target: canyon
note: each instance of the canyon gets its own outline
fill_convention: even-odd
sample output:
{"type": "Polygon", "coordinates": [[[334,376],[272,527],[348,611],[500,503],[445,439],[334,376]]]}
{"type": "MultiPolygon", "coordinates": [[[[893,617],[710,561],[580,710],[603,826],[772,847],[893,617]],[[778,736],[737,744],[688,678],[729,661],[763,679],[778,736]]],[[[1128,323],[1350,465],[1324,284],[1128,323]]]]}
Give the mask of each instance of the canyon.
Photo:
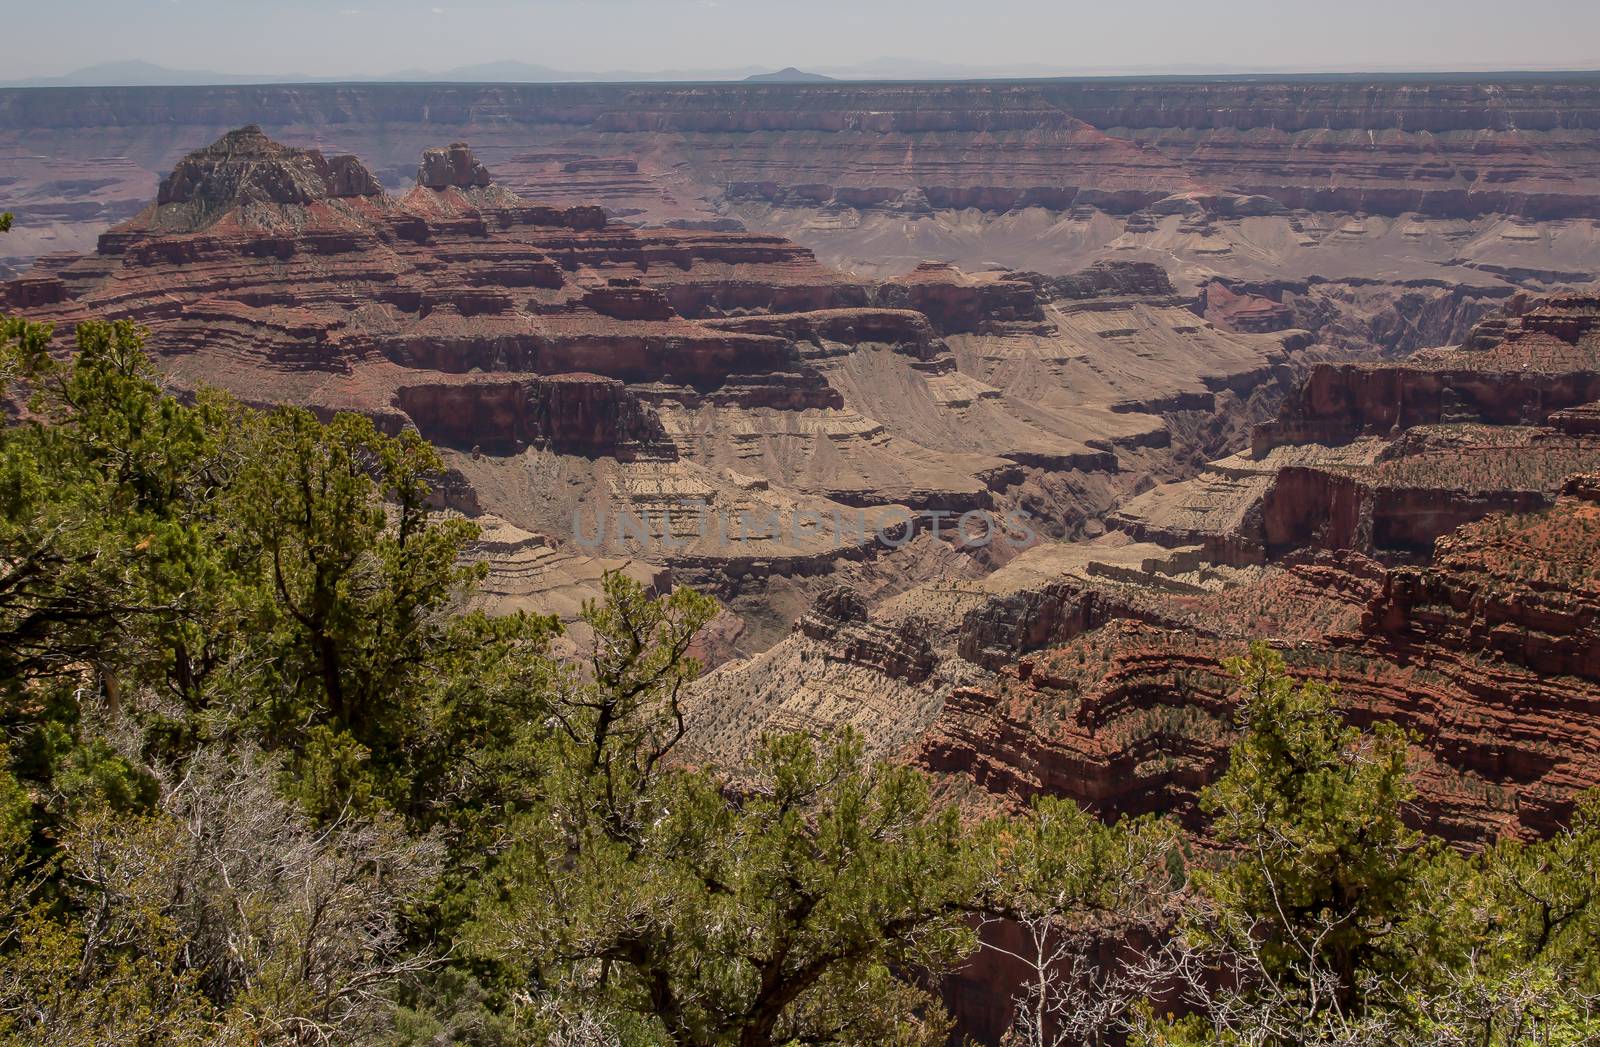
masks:
{"type": "Polygon", "coordinates": [[[884,281],[828,270],[806,249],[773,234],[624,225],[596,205],[535,203],[503,186],[465,143],[423,150],[414,186],[391,195],[357,158],[278,144],[252,124],[184,157],[140,212],[100,235],[94,253],[46,255],[0,290],[0,306],[55,325],[61,340],[87,316],[138,322],[169,381],[179,388],[220,387],[246,402],[363,413],[391,433],[410,426],[441,447],[448,470],[437,491],[442,506],[518,530],[547,552],[544,572],[510,572],[534,587],[499,594],[516,607],[534,604],[541,585],[565,586],[561,557],[591,579],[607,564],[644,561],[718,594],[740,618],[747,651],[778,637],[818,591],[845,579],[885,592],[931,576],[983,574],[988,553],[948,549],[922,532],[945,513],[1035,514],[1044,533],[1062,536],[1087,529],[1137,484],[1184,471],[1178,456],[1199,438],[1174,430],[1174,418],[1202,415],[1261,388],[1307,339],[1302,331],[1231,331],[1195,315],[1159,266],[1104,262],[1063,278],[1007,271],[971,273],[934,261],[884,281]],[[706,518],[775,522],[732,540],[705,527],[706,518]],[[881,543],[876,533],[895,526],[905,542],[881,543]]]}
{"type": "MultiPolygon", "coordinates": [[[[738,766],[765,733],[854,730],[875,753],[925,769],[940,799],[974,815],[1023,810],[1036,796],[1067,796],[1108,821],[1154,813],[1174,817],[1204,846],[1200,791],[1221,773],[1240,728],[1233,664],[1257,640],[1280,652],[1294,677],[1333,685],[1340,710],[1354,723],[1396,722],[1410,733],[1413,823],[1461,847],[1548,835],[1567,824],[1577,797],[1600,783],[1600,427],[1595,427],[1600,359],[1600,295],[1520,299],[1479,325],[1465,344],[1393,360],[1315,365],[1272,421],[1256,426],[1251,447],[1122,503],[1099,538],[1034,546],[982,579],[938,580],[871,604],[843,587],[823,595],[783,641],[754,657],[722,665],[695,685],[688,734],[701,759],[738,766]]],[[[1011,1022],[1008,974],[977,964],[949,979],[943,989],[966,1034],[997,1043],[1011,1022]]]]}
{"type": "Polygon", "coordinates": [[[1168,811],[1198,830],[1197,791],[1218,772],[1234,733],[1227,662],[1259,638],[1279,649],[1297,675],[1337,684],[1341,704],[1355,721],[1393,720],[1415,732],[1419,824],[1460,843],[1548,832],[1563,822],[1577,793],[1600,785],[1594,730],[1600,693],[1600,562],[1595,553],[1600,442],[1591,424],[1600,378],[1600,298],[1589,294],[1520,301],[1481,324],[1468,344],[1393,360],[1315,366],[1275,420],[1256,427],[1254,446],[1123,503],[1100,538],[1034,547],[978,582],[935,583],[868,607],[841,591],[820,600],[786,640],[755,658],[721,667],[702,682],[694,716],[709,754],[732,761],[763,730],[855,727],[873,746],[929,769],[952,801],[980,810],[1014,807],[1039,794],[1067,795],[1109,817],[1168,811]],[[1440,378],[1459,395],[1441,403],[1440,378]]]}
{"type": "Polygon", "coordinates": [[[1064,274],[1110,256],[1161,262],[1186,292],[1215,274],[1238,279],[1421,282],[1489,288],[1586,272],[1600,215],[1600,78],[1588,73],[1473,78],[1193,78],[925,84],[486,85],[300,85],[271,87],[0,90],[0,185],[21,219],[6,249],[13,268],[48,250],[88,250],[99,230],[136,212],[180,157],[232,128],[254,122],[285,143],[355,152],[391,190],[405,185],[422,148],[465,139],[504,184],[534,201],[595,203],[654,225],[747,226],[788,235],[832,267],[878,274],[906,272],[925,258],[944,258],[971,270],[1000,266],[1064,274]]]}
{"type": "MultiPolygon", "coordinates": [[[[473,600],[490,611],[540,610],[574,622],[607,570],[625,570],[657,591],[692,584],[725,607],[695,651],[712,668],[691,689],[686,742],[692,760],[737,768],[763,733],[854,728],[874,753],[925,769],[941,799],[976,815],[1066,795],[1108,819],[1164,811],[1200,837],[1199,791],[1219,773],[1237,729],[1229,663],[1261,639],[1300,677],[1332,683],[1353,722],[1395,721],[1412,732],[1416,823],[1462,847],[1553,831],[1600,769],[1600,75],[1520,74],[1500,77],[1105,80],[962,84],[380,85],[0,91],[0,191],[18,223],[4,243],[0,311],[54,324],[62,352],[83,318],[131,319],[175,390],[218,387],[247,403],[362,413],[390,433],[413,429],[441,448],[436,505],[477,521],[490,575],[473,600]]],[[[962,975],[949,990],[967,1031],[997,1037],[996,987],[962,975]]]]}
{"type": "MultiPolygon", "coordinates": [[[[718,668],[698,687],[695,742],[708,756],[733,762],[764,729],[857,726],[878,750],[921,763],[978,807],[1059,791],[1110,814],[1170,809],[1193,818],[1193,795],[1227,747],[1225,662],[1251,637],[1274,638],[1300,669],[1341,681],[1356,716],[1402,718],[1426,738],[1429,823],[1461,841],[1549,829],[1597,769],[1483,725],[1516,687],[1538,694],[1548,739],[1583,736],[1584,660],[1585,627],[1566,611],[1448,625],[1433,606],[1472,603],[1457,586],[1482,527],[1583,527],[1585,476],[1600,471],[1595,303],[1558,243],[1593,227],[1600,199],[1592,154],[1600,95],[1585,78],[1518,81],[1485,106],[1480,85],[1446,82],[1371,87],[1372,107],[1353,110],[1350,84],[758,85],[697,88],[400,86],[11,92],[0,98],[0,129],[46,143],[53,166],[72,162],[77,128],[130,144],[157,112],[188,128],[266,114],[304,142],[349,125],[351,147],[383,156],[329,155],[249,124],[175,160],[146,203],[97,236],[93,252],[44,254],[0,290],[0,307],[69,329],[86,316],[134,319],[176,387],[221,386],[247,402],[363,412],[389,431],[412,427],[442,448],[438,503],[484,524],[488,608],[557,608],[570,621],[605,569],[711,590],[728,608],[701,652],[718,668]],[[870,265],[838,268],[840,240],[749,230],[756,202],[779,228],[783,208],[923,222],[959,212],[999,224],[1041,208],[1123,223],[1118,236],[1035,269],[922,260],[905,267],[880,243],[870,265]],[[1313,208],[1343,209],[1344,224],[1510,223],[1543,239],[1449,237],[1314,235],[1313,208]],[[1267,222],[1299,223],[1295,248],[1272,256],[1194,249],[1267,222]],[[1024,535],[974,542],[949,524],[968,512],[1027,522],[1024,535]],[[475,142],[416,147],[408,186],[393,153],[441,125],[474,131],[475,142]],[[1578,680],[1560,696],[1531,682],[1546,671],[1578,680]],[[1498,640],[1523,629],[1522,664],[1498,640]],[[728,538],[728,519],[772,525],[728,538]],[[982,137],[983,162],[959,160],[982,137]]],[[[132,187],[169,159],[147,139],[132,187]]]]}

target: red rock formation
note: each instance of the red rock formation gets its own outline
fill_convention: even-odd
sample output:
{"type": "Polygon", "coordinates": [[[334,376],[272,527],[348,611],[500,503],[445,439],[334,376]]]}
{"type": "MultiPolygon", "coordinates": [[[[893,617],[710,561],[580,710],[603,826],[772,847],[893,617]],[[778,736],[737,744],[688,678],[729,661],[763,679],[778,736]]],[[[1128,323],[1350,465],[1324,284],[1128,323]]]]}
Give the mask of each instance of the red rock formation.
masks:
{"type": "Polygon", "coordinates": [[[808,352],[826,353],[828,342],[840,346],[884,345],[924,362],[949,354],[924,313],[913,310],[883,309],[838,309],[822,311],[749,316],[706,321],[707,325],[718,329],[784,337],[792,342],[807,343],[817,348],[808,352]]]}
{"type": "Polygon", "coordinates": [[[563,454],[608,455],[629,461],[642,455],[671,458],[676,454],[654,410],[630,393],[622,381],[591,374],[566,374],[535,378],[484,378],[462,382],[399,386],[395,401],[426,439],[439,445],[498,453],[512,453],[530,445],[546,447],[563,454]]]}
{"type": "Polygon", "coordinates": [[[1553,412],[1600,400],[1600,340],[1595,334],[1600,302],[1593,297],[1569,296],[1544,299],[1534,308],[1517,302],[1508,313],[1485,322],[1463,348],[1418,353],[1399,363],[1323,364],[1314,370],[1298,396],[1286,403],[1281,419],[1258,430],[1254,443],[1258,452],[1283,443],[1341,443],[1362,435],[1386,436],[1412,426],[1465,421],[1504,425],[1543,424],[1553,412]]]}
{"type": "Polygon", "coordinates": [[[1390,636],[1518,664],[1548,677],[1573,676],[1600,685],[1600,493],[1597,474],[1575,476],[1567,485],[1568,499],[1556,510],[1540,514],[1483,520],[1440,540],[1431,566],[1395,570],[1369,613],[1369,627],[1390,636]]]}
{"type": "Polygon", "coordinates": [[[1030,281],[1043,296],[1059,300],[1079,300],[1112,296],[1136,296],[1147,299],[1177,296],[1168,273],[1161,266],[1151,262],[1099,262],[1075,273],[1058,276],[1046,276],[1030,273],[1018,273],[1017,277],[1030,281]]]}
{"type": "Polygon", "coordinates": [[[670,320],[677,314],[659,289],[643,286],[637,278],[610,278],[604,286],[590,289],[579,302],[582,307],[615,319],[628,320],[670,320]]]}
{"type": "Polygon", "coordinates": [[[327,161],[318,150],[299,150],[271,142],[257,125],[249,125],[228,134],[214,144],[185,157],[162,182],[156,198],[157,214],[147,221],[148,227],[177,232],[184,225],[195,231],[233,208],[257,204],[309,204],[318,200],[379,196],[383,190],[354,156],[337,156],[327,161]],[[161,210],[172,205],[182,205],[184,224],[175,213],[161,210]]]}
{"type": "MultiPolygon", "coordinates": [[[[1198,830],[1203,823],[1194,801],[1198,790],[1218,772],[1231,739],[1232,685],[1221,665],[1255,637],[1267,637],[1280,648],[1295,675],[1337,683],[1343,705],[1355,720],[1391,719],[1419,733],[1416,761],[1423,824],[1457,841],[1480,840],[1500,833],[1546,833],[1563,821],[1578,790],[1599,786],[1600,675],[1595,675],[1600,579],[1594,572],[1596,505],[1573,499],[1539,515],[1490,518],[1443,540],[1436,565],[1383,572],[1361,559],[1316,560],[1269,570],[1258,582],[1224,596],[1168,600],[1166,626],[1119,616],[1046,651],[1014,658],[998,684],[956,689],[916,750],[914,760],[942,776],[976,783],[1008,803],[1042,792],[1073,797],[1105,815],[1172,812],[1198,830]]],[[[981,628],[998,609],[970,614],[962,635],[981,628]]]]}
{"type": "MultiPolygon", "coordinates": [[[[151,346],[175,387],[221,386],[248,402],[364,412],[390,432],[413,426],[445,448],[456,478],[440,489],[441,505],[500,517],[530,533],[570,536],[575,511],[674,519],[643,541],[612,534],[599,555],[657,559],[731,601],[771,588],[779,610],[756,605],[751,647],[781,632],[831,571],[878,572],[890,589],[927,575],[875,562],[898,557],[868,538],[781,535],[737,549],[696,534],[666,545],[666,532],[699,505],[791,519],[854,508],[926,514],[1028,503],[1043,513],[1088,498],[1107,505],[1137,477],[1114,475],[1124,450],[1144,469],[1171,442],[1161,420],[1134,412],[1172,385],[1210,407],[1218,391],[1262,382],[1283,351],[1281,340],[1207,336],[1191,350],[1185,335],[1200,330],[1155,265],[1106,265],[1066,278],[994,273],[971,277],[937,264],[884,287],[824,269],[808,250],[782,238],[723,227],[631,228],[592,205],[527,199],[501,185],[464,145],[429,151],[404,195],[386,194],[356,161],[281,146],[246,128],[181,162],[153,205],[101,236],[94,254],[44,258],[27,279],[0,286],[0,305],[55,324],[64,341],[75,321],[91,316],[132,319],[149,328],[151,346]],[[1105,351],[1125,361],[1081,395],[1072,376],[1010,392],[963,368],[940,329],[963,332],[967,365],[1027,376],[972,339],[1032,339],[1028,351],[1059,355],[1069,335],[1043,314],[1071,307],[1127,314],[1140,330],[1105,351]]],[[[855,659],[925,672],[926,645],[894,632],[860,636],[855,659]]],[[[1099,360],[1095,341],[1071,349],[1074,358],[1099,360]]]]}
{"type": "Polygon", "coordinates": [[[1288,467],[1279,472],[1266,493],[1261,512],[1262,540],[1269,555],[1309,547],[1424,556],[1432,550],[1434,540],[1461,525],[1493,513],[1526,512],[1549,506],[1570,474],[1600,466],[1600,441],[1550,437],[1519,446],[1473,447],[1415,455],[1369,467],[1288,467]]]}
{"type": "MultiPolygon", "coordinates": [[[[1107,818],[1148,813],[1172,814],[1198,834],[1207,824],[1196,797],[1221,772],[1235,734],[1235,686],[1224,665],[1253,639],[1265,638],[1283,654],[1294,676],[1335,684],[1340,708],[1355,722],[1395,721],[1415,734],[1411,768],[1420,794],[1412,816],[1421,827],[1467,846],[1505,835],[1545,835],[1567,822],[1575,795],[1600,783],[1600,475],[1574,476],[1559,503],[1538,513],[1488,517],[1443,537],[1431,565],[1388,569],[1359,555],[1323,553],[1268,567],[1241,585],[1220,592],[1185,595],[1063,579],[1041,589],[992,600],[966,615],[957,641],[962,655],[999,668],[998,678],[954,686],[930,726],[908,748],[909,759],[935,774],[941,796],[970,807],[1019,806],[1038,794],[1069,796],[1107,818]]],[[[951,998],[967,1030],[997,1037],[1010,1019],[991,1005],[1013,994],[1005,972],[989,966],[958,978],[951,998]]]]}
{"type": "MultiPolygon", "coordinates": [[[[103,133],[135,133],[149,126],[215,129],[253,120],[271,126],[383,128],[403,151],[486,125],[472,116],[492,110],[500,134],[526,144],[531,128],[567,127],[595,153],[556,154],[556,168],[599,161],[612,165],[645,152],[634,144],[647,136],[672,135],[687,142],[708,180],[746,194],[857,206],[892,205],[914,189],[932,206],[1016,207],[1096,201],[1133,210],[1181,193],[1210,206],[1260,197],[1290,207],[1382,214],[1410,211],[1456,216],[1491,211],[1532,216],[1594,215],[1594,180],[1555,162],[1560,153],[1590,149],[1600,95],[1592,82],[1527,77],[1503,80],[1324,82],[1303,80],[1197,83],[1119,81],[1034,84],[727,85],[320,85],[186,89],[6,91],[0,94],[0,126],[19,133],[93,128],[103,133]]],[[[399,167],[408,157],[404,151],[380,162],[399,167]]]]}
{"type": "Polygon", "coordinates": [[[878,294],[878,303],[895,308],[908,308],[925,314],[940,335],[978,331],[987,323],[1043,319],[1033,285],[1012,274],[966,274],[945,263],[924,261],[913,272],[883,285],[878,294]]]}
{"type": "Polygon", "coordinates": [[[919,685],[929,678],[938,659],[929,639],[930,625],[912,617],[890,628],[870,621],[866,604],[854,591],[845,586],[828,590],[818,598],[811,612],[796,621],[795,631],[823,644],[827,657],[843,664],[869,668],[906,684],[919,685]]]}
{"type": "Polygon", "coordinates": [[[545,426],[564,417],[561,397],[530,413],[520,394],[552,395],[559,385],[514,378],[484,385],[411,380],[403,372],[564,374],[582,372],[628,381],[681,383],[693,398],[723,388],[734,401],[799,407],[838,405],[838,395],[780,337],[705,326],[679,317],[669,298],[730,294],[742,302],[780,302],[790,294],[808,304],[860,300],[865,292],[817,266],[807,253],[773,237],[661,230],[645,234],[608,224],[598,208],[532,206],[493,184],[485,167],[461,144],[425,153],[417,187],[401,200],[389,199],[355,160],[280,146],[249,126],[186,158],[163,184],[155,204],[102,237],[97,255],[56,261],[35,276],[0,288],[0,305],[66,325],[83,316],[127,317],[149,327],[154,350],[170,358],[193,358],[188,373],[257,401],[306,400],[298,374],[315,371],[359,377],[339,386],[319,386],[311,404],[384,413],[416,409],[439,439],[461,446],[509,447],[536,441],[593,454],[659,443],[657,432],[619,399],[615,384],[591,385],[601,398],[573,400],[582,419],[606,418],[621,427],[609,438],[577,421],[577,432],[545,426]],[[764,383],[775,373],[786,377],[781,388],[764,383]]]}
{"type": "Polygon", "coordinates": [[[1237,292],[1222,281],[1214,281],[1203,287],[1197,311],[1211,321],[1232,330],[1262,333],[1284,330],[1294,325],[1291,311],[1280,303],[1261,295],[1237,292]]]}
{"type": "Polygon", "coordinates": [[[479,162],[465,143],[457,142],[445,148],[433,148],[425,151],[417,174],[417,185],[435,190],[484,188],[492,184],[492,179],[483,164],[479,162]]]}
{"type": "Polygon", "coordinates": [[[1514,301],[1506,314],[1483,322],[1467,347],[1419,352],[1402,361],[1315,366],[1296,394],[1289,395],[1277,421],[1256,427],[1252,451],[1213,464],[1193,481],[1154,490],[1120,507],[1109,520],[1134,538],[1173,547],[1197,543],[1216,562],[1243,567],[1304,548],[1349,549],[1388,559],[1426,557],[1439,536],[1490,513],[1527,511],[1551,505],[1568,476],[1600,466],[1600,435],[1590,423],[1588,399],[1600,386],[1600,335],[1590,329],[1589,315],[1600,310],[1600,299],[1566,296],[1534,302],[1514,301]]]}
{"type": "MultiPolygon", "coordinates": [[[[1587,411],[1561,405],[1585,400],[1594,376],[1599,301],[1571,296],[1513,304],[1504,317],[1483,325],[1471,348],[1420,354],[1404,362],[1317,370],[1268,436],[1329,434],[1368,442],[1345,449],[1268,447],[1260,468],[1241,456],[1225,461],[1194,497],[1190,529],[1172,541],[1197,544],[1164,569],[1203,582],[1205,561],[1253,564],[1234,584],[1185,586],[1168,576],[1094,569],[986,601],[966,614],[954,647],[961,658],[999,673],[996,681],[956,686],[912,758],[951,781],[954,796],[971,780],[1007,803],[1041,792],[1072,796],[1109,816],[1170,810],[1201,830],[1195,794],[1217,772],[1231,738],[1231,686],[1222,663],[1259,637],[1279,647],[1296,675],[1335,683],[1353,720],[1390,719],[1418,732],[1419,821],[1453,840],[1471,842],[1506,833],[1546,833],[1562,823],[1578,791],[1600,784],[1600,442],[1586,431],[1587,411]],[[1255,556],[1227,559],[1218,550],[1229,535],[1255,556]],[[1222,511],[1218,498],[1260,498],[1255,509],[1222,511]],[[1363,554],[1418,562],[1386,568],[1363,554]],[[1203,543],[1208,518],[1225,525],[1203,543]],[[1548,419],[1563,430],[1528,426],[1548,419]]],[[[1140,537],[1161,538],[1159,513],[1140,537]]]]}
{"type": "MultiPolygon", "coordinates": [[[[1275,300],[1329,344],[1396,351],[1456,341],[1489,301],[1515,290],[1579,283],[1591,277],[1600,200],[1595,83],[1554,74],[1543,77],[1272,81],[765,85],[361,85],[0,91],[0,171],[19,224],[1,244],[0,275],[20,272],[43,251],[89,249],[100,231],[140,210],[165,170],[226,128],[253,121],[296,145],[338,139],[390,187],[410,180],[422,147],[469,137],[502,185],[536,204],[598,203],[614,218],[687,230],[762,230],[787,234],[839,269],[880,275],[902,271],[909,257],[940,257],[974,270],[998,266],[1063,273],[1111,258],[1160,263],[1189,294],[1216,276],[1242,281],[1341,282],[1275,300]]],[[[674,299],[685,316],[750,307],[751,299],[699,288],[674,299]]],[[[868,304],[794,293],[782,304],[757,307],[796,310],[868,304]]],[[[430,180],[483,182],[470,168],[455,174],[446,150],[430,180]]],[[[1262,306],[1239,318],[1242,330],[1281,322],[1262,306]]]]}
{"type": "Polygon", "coordinates": [[[1549,423],[1556,428],[1572,436],[1600,436],[1600,402],[1554,411],[1549,417],[1549,423]]]}
{"type": "Polygon", "coordinates": [[[1063,580],[994,600],[964,616],[956,651],[963,659],[993,669],[1001,669],[1011,664],[1018,653],[1062,644],[1119,619],[1161,618],[1159,612],[1142,607],[1117,592],[1087,587],[1076,581],[1063,580]]]}

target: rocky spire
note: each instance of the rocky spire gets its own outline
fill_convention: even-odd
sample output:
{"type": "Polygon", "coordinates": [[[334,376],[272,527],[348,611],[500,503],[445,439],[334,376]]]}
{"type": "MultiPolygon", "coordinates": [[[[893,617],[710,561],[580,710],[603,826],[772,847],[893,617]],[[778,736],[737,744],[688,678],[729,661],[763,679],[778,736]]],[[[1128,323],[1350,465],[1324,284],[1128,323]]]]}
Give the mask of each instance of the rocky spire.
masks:
{"type": "Polygon", "coordinates": [[[424,151],[418,171],[418,185],[437,190],[449,188],[466,189],[488,187],[492,182],[491,176],[482,163],[478,161],[467,144],[458,142],[443,148],[429,148],[424,151]]]}
{"type": "Polygon", "coordinates": [[[378,196],[383,192],[375,177],[353,156],[337,156],[329,160],[319,151],[294,148],[272,141],[254,123],[229,132],[216,142],[186,156],[160,184],[156,206],[178,205],[181,210],[192,212],[198,224],[204,219],[246,204],[304,205],[320,199],[378,196]]]}

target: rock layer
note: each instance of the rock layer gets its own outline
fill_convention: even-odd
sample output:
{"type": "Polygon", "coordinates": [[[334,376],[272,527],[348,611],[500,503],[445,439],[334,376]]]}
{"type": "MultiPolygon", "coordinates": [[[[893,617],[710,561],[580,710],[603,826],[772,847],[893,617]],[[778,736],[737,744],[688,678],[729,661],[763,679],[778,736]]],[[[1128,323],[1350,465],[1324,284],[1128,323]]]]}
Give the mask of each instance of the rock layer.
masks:
{"type": "MultiPolygon", "coordinates": [[[[62,336],[82,317],[130,318],[147,327],[160,364],[178,386],[218,385],[251,402],[365,412],[390,431],[411,425],[445,448],[454,476],[451,505],[474,506],[533,533],[562,536],[591,553],[652,560],[734,602],[755,593],[757,616],[782,631],[804,601],[772,619],[767,594],[789,577],[820,591],[830,573],[898,555],[875,535],[886,513],[912,534],[946,514],[1024,508],[1047,517],[1040,526],[1062,532],[1101,512],[1146,469],[1173,471],[1165,409],[1212,409],[1217,393],[1267,383],[1294,339],[1223,332],[1194,317],[1156,266],[1107,263],[1068,277],[964,272],[936,262],[884,283],[838,274],[783,237],[709,228],[632,228],[591,204],[534,202],[498,183],[466,144],[428,149],[404,195],[382,192],[359,162],[279,145],[248,126],[180,161],[148,207],[100,236],[94,254],[42,258],[25,279],[0,285],[0,306],[56,323],[62,336]]],[[[772,632],[733,633],[758,644],[772,632]]]]}
{"type": "Polygon", "coordinates": [[[1295,676],[1337,684],[1342,708],[1358,724],[1391,719],[1416,733],[1417,822],[1459,843],[1549,832],[1564,822],[1579,791],[1600,786],[1600,479],[1600,442],[1585,430],[1584,390],[1600,334],[1588,318],[1600,303],[1589,296],[1517,301],[1459,348],[1419,353],[1406,360],[1313,372],[1256,449],[1215,462],[1201,476],[1133,500],[1110,521],[1119,529],[1091,541],[1034,547],[976,585],[925,586],[849,616],[817,612],[833,628],[806,630],[749,662],[724,667],[704,683],[694,712],[727,757],[738,758],[719,726],[724,702],[746,724],[798,722],[813,731],[846,722],[868,732],[870,743],[932,771],[948,800],[979,809],[1016,806],[1041,793],[1068,796],[1108,817],[1166,811],[1203,833],[1197,794],[1219,772],[1235,732],[1233,686],[1224,665],[1260,638],[1281,651],[1295,676]],[[894,635],[903,622],[922,625],[937,656],[912,700],[902,667],[862,653],[866,636],[894,635]],[[850,699],[868,692],[903,697],[898,721],[850,699]],[[1366,401],[1322,396],[1332,374],[1339,390],[1411,390],[1366,401]],[[745,696],[756,682],[782,681],[775,706],[745,696]],[[1336,443],[1285,443],[1312,432],[1336,443]]]}
{"type": "MultiPolygon", "coordinates": [[[[1042,83],[607,85],[349,85],[0,91],[0,145],[17,147],[0,171],[17,188],[19,224],[9,243],[15,269],[44,250],[86,248],[101,228],[139,209],[161,172],[225,129],[252,122],[293,143],[339,138],[393,188],[411,177],[419,151],[445,141],[470,140],[505,184],[545,203],[588,201],[665,223],[743,222],[793,235],[831,261],[901,273],[928,257],[1062,273],[1112,257],[1144,259],[1180,270],[1190,287],[1215,274],[1245,279],[1291,276],[1437,278],[1494,285],[1556,281],[1587,268],[1600,209],[1600,80],[1591,75],[1062,81],[1042,83]]],[[[438,184],[483,184],[481,173],[453,167],[447,153],[430,162],[438,184]]]]}

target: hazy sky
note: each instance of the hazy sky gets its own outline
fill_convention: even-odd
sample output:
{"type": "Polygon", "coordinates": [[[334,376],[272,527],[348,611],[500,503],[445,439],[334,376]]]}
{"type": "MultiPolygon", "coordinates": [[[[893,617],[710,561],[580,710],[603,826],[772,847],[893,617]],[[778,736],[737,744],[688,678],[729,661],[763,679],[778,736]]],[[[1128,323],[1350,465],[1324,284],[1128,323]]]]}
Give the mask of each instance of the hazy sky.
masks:
{"type": "Polygon", "coordinates": [[[0,0],[0,26],[9,42],[0,79],[56,74],[103,61],[140,59],[175,68],[206,68],[240,73],[373,74],[410,68],[441,69],[507,59],[581,70],[843,66],[889,56],[972,65],[1043,64],[1064,72],[1204,65],[1258,69],[1503,68],[1600,68],[1600,0],[1054,0],[0,0]]]}

